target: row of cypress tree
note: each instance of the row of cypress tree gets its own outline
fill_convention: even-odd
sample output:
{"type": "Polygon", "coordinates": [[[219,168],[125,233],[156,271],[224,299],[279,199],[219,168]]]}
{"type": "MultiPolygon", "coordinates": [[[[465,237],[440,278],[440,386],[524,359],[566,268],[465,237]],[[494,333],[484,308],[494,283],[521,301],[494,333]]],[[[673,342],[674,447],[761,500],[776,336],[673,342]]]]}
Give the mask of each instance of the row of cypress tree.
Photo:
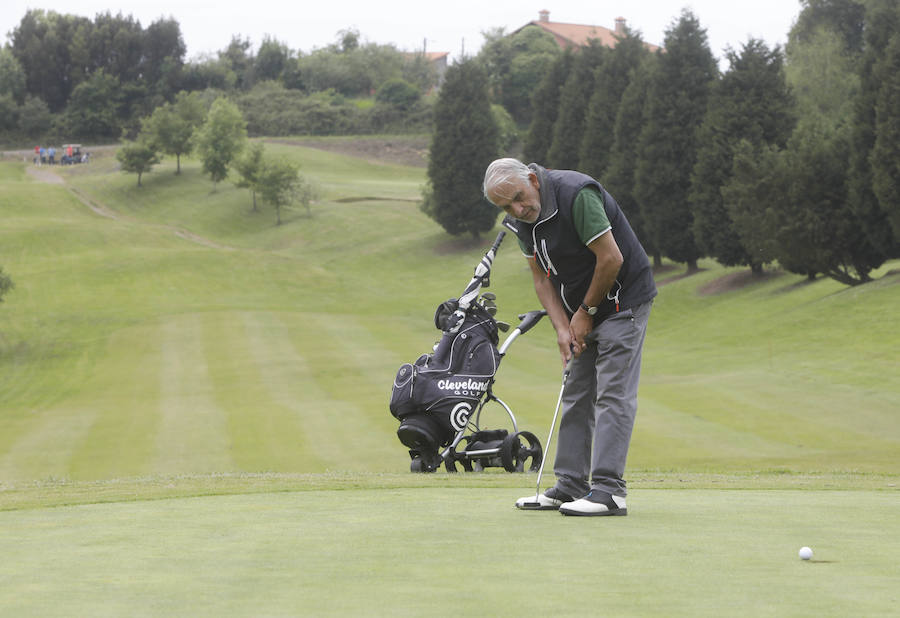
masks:
{"type": "MultiPolygon", "coordinates": [[[[523,159],[550,167],[580,169],[601,181],[615,195],[657,265],[663,257],[695,269],[700,258],[709,256],[728,266],[746,265],[759,274],[768,263],[812,277],[822,273],[850,285],[869,281],[871,271],[900,253],[900,6],[893,0],[806,0],[784,51],[754,39],[726,52],[727,69],[721,72],[696,15],[686,9],[668,28],[662,50],[651,53],[636,32],[627,32],[613,49],[594,44],[559,55],[534,88],[531,103],[533,114],[524,145],[523,159]]],[[[499,154],[490,119],[490,90],[485,72],[476,60],[469,60],[450,67],[437,106],[425,209],[451,233],[479,233],[493,227],[498,212],[480,197],[480,180],[486,165],[499,154]]]]}

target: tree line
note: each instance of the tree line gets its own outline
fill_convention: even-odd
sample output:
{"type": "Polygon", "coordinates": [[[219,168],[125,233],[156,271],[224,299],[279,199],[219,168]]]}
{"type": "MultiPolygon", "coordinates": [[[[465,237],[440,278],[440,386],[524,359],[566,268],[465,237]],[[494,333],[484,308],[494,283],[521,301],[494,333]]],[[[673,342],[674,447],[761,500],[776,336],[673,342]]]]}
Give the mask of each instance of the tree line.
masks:
{"type": "Polygon", "coordinates": [[[133,138],[142,118],[164,103],[172,103],[179,92],[210,92],[209,99],[228,94],[247,116],[250,135],[326,134],[428,129],[430,108],[421,97],[436,85],[438,75],[422,53],[404,53],[395,47],[363,41],[359,32],[351,29],[339,32],[335,43],[305,54],[267,36],[255,50],[248,39],[235,35],[225,49],[188,61],[178,21],[162,17],[145,28],[130,15],[99,13],[94,19],[36,9],[27,11],[0,51],[0,141],[11,142],[93,140],[115,140],[124,132],[133,138]]]}
{"type": "Polygon", "coordinates": [[[805,0],[784,50],[754,39],[726,52],[727,70],[720,71],[698,18],[687,9],[668,27],[662,49],[651,54],[635,32],[627,31],[611,49],[593,43],[576,51],[554,54],[543,47],[522,45],[520,53],[502,54],[524,41],[521,32],[493,49],[493,62],[473,58],[450,68],[436,107],[429,184],[424,193],[423,210],[451,232],[479,234],[493,227],[498,212],[477,191],[486,165],[503,152],[487,111],[492,99],[530,90],[530,123],[524,141],[523,158],[553,168],[578,169],[599,179],[616,197],[656,265],[664,257],[696,270],[699,258],[710,257],[727,266],[747,266],[756,274],[768,263],[813,278],[821,273],[851,286],[868,281],[872,270],[900,255],[900,7],[895,0],[805,0]],[[534,67],[536,58],[548,64],[539,79],[524,83],[492,76],[490,67],[534,67]]]}

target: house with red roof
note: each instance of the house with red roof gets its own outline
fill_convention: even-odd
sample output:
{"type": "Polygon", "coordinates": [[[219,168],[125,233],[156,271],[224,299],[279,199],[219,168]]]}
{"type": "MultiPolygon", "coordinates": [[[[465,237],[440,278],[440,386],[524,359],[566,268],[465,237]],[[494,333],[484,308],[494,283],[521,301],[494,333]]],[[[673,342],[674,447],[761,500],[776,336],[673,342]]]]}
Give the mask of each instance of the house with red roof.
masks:
{"type": "MultiPolygon", "coordinates": [[[[514,34],[529,26],[537,26],[551,34],[561,48],[566,49],[584,46],[592,39],[598,40],[603,46],[614,47],[617,42],[617,38],[625,35],[626,19],[622,17],[616,17],[614,30],[602,26],[565,23],[550,21],[550,12],[542,9],[539,13],[539,18],[528,23],[513,32],[514,34]]],[[[644,46],[651,51],[656,51],[659,47],[645,42],[644,46]]]]}

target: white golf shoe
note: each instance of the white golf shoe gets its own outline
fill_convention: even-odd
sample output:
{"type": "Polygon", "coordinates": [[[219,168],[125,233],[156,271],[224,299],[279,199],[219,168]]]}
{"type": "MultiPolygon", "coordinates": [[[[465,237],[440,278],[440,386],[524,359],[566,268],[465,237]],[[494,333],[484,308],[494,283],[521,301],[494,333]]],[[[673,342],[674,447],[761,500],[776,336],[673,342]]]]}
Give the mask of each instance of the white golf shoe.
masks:
{"type": "Polygon", "coordinates": [[[624,497],[598,491],[592,491],[585,496],[579,499],[559,505],[558,511],[564,515],[585,516],[623,516],[627,515],[626,501],[624,497]]]}

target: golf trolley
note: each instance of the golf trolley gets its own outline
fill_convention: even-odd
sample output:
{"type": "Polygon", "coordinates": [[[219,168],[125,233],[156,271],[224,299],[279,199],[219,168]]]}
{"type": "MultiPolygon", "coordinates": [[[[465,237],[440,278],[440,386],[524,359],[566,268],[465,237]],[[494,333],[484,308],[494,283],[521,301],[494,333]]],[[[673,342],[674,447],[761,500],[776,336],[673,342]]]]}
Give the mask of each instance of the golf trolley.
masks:
{"type": "Polygon", "coordinates": [[[456,462],[466,471],[480,471],[488,467],[502,467],[509,472],[537,470],[543,461],[543,452],[539,440],[529,431],[520,431],[511,407],[493,393],[494,379],[499,363],[514,340],[529,330],[546,315],[545,311],[531,311],[519,316],[520,322],[499,347],[498,330],[508,331],[511,325],[494,320],[497,311],[496,296],[488,292],[482,294],[480,289],[488,287],[491,265],[505,233],[501,231],[492,246],[477,266],[473,277],[460,298],[447,300],[437,308],[434,318],[435,326],[444,333],[431,354],[422,354],[415,362],[401,365],[394,380],[390,405],[391,413],[401,422],[396,435],[409,450],[411,472],[434,472],[443,463],[448,472],[457,472],[456,462]],[[482,413],[488,404],[498,404],[507,414],[512,427],[512,433],[505,429],[482,429],[481,424],[482,413]]]}

